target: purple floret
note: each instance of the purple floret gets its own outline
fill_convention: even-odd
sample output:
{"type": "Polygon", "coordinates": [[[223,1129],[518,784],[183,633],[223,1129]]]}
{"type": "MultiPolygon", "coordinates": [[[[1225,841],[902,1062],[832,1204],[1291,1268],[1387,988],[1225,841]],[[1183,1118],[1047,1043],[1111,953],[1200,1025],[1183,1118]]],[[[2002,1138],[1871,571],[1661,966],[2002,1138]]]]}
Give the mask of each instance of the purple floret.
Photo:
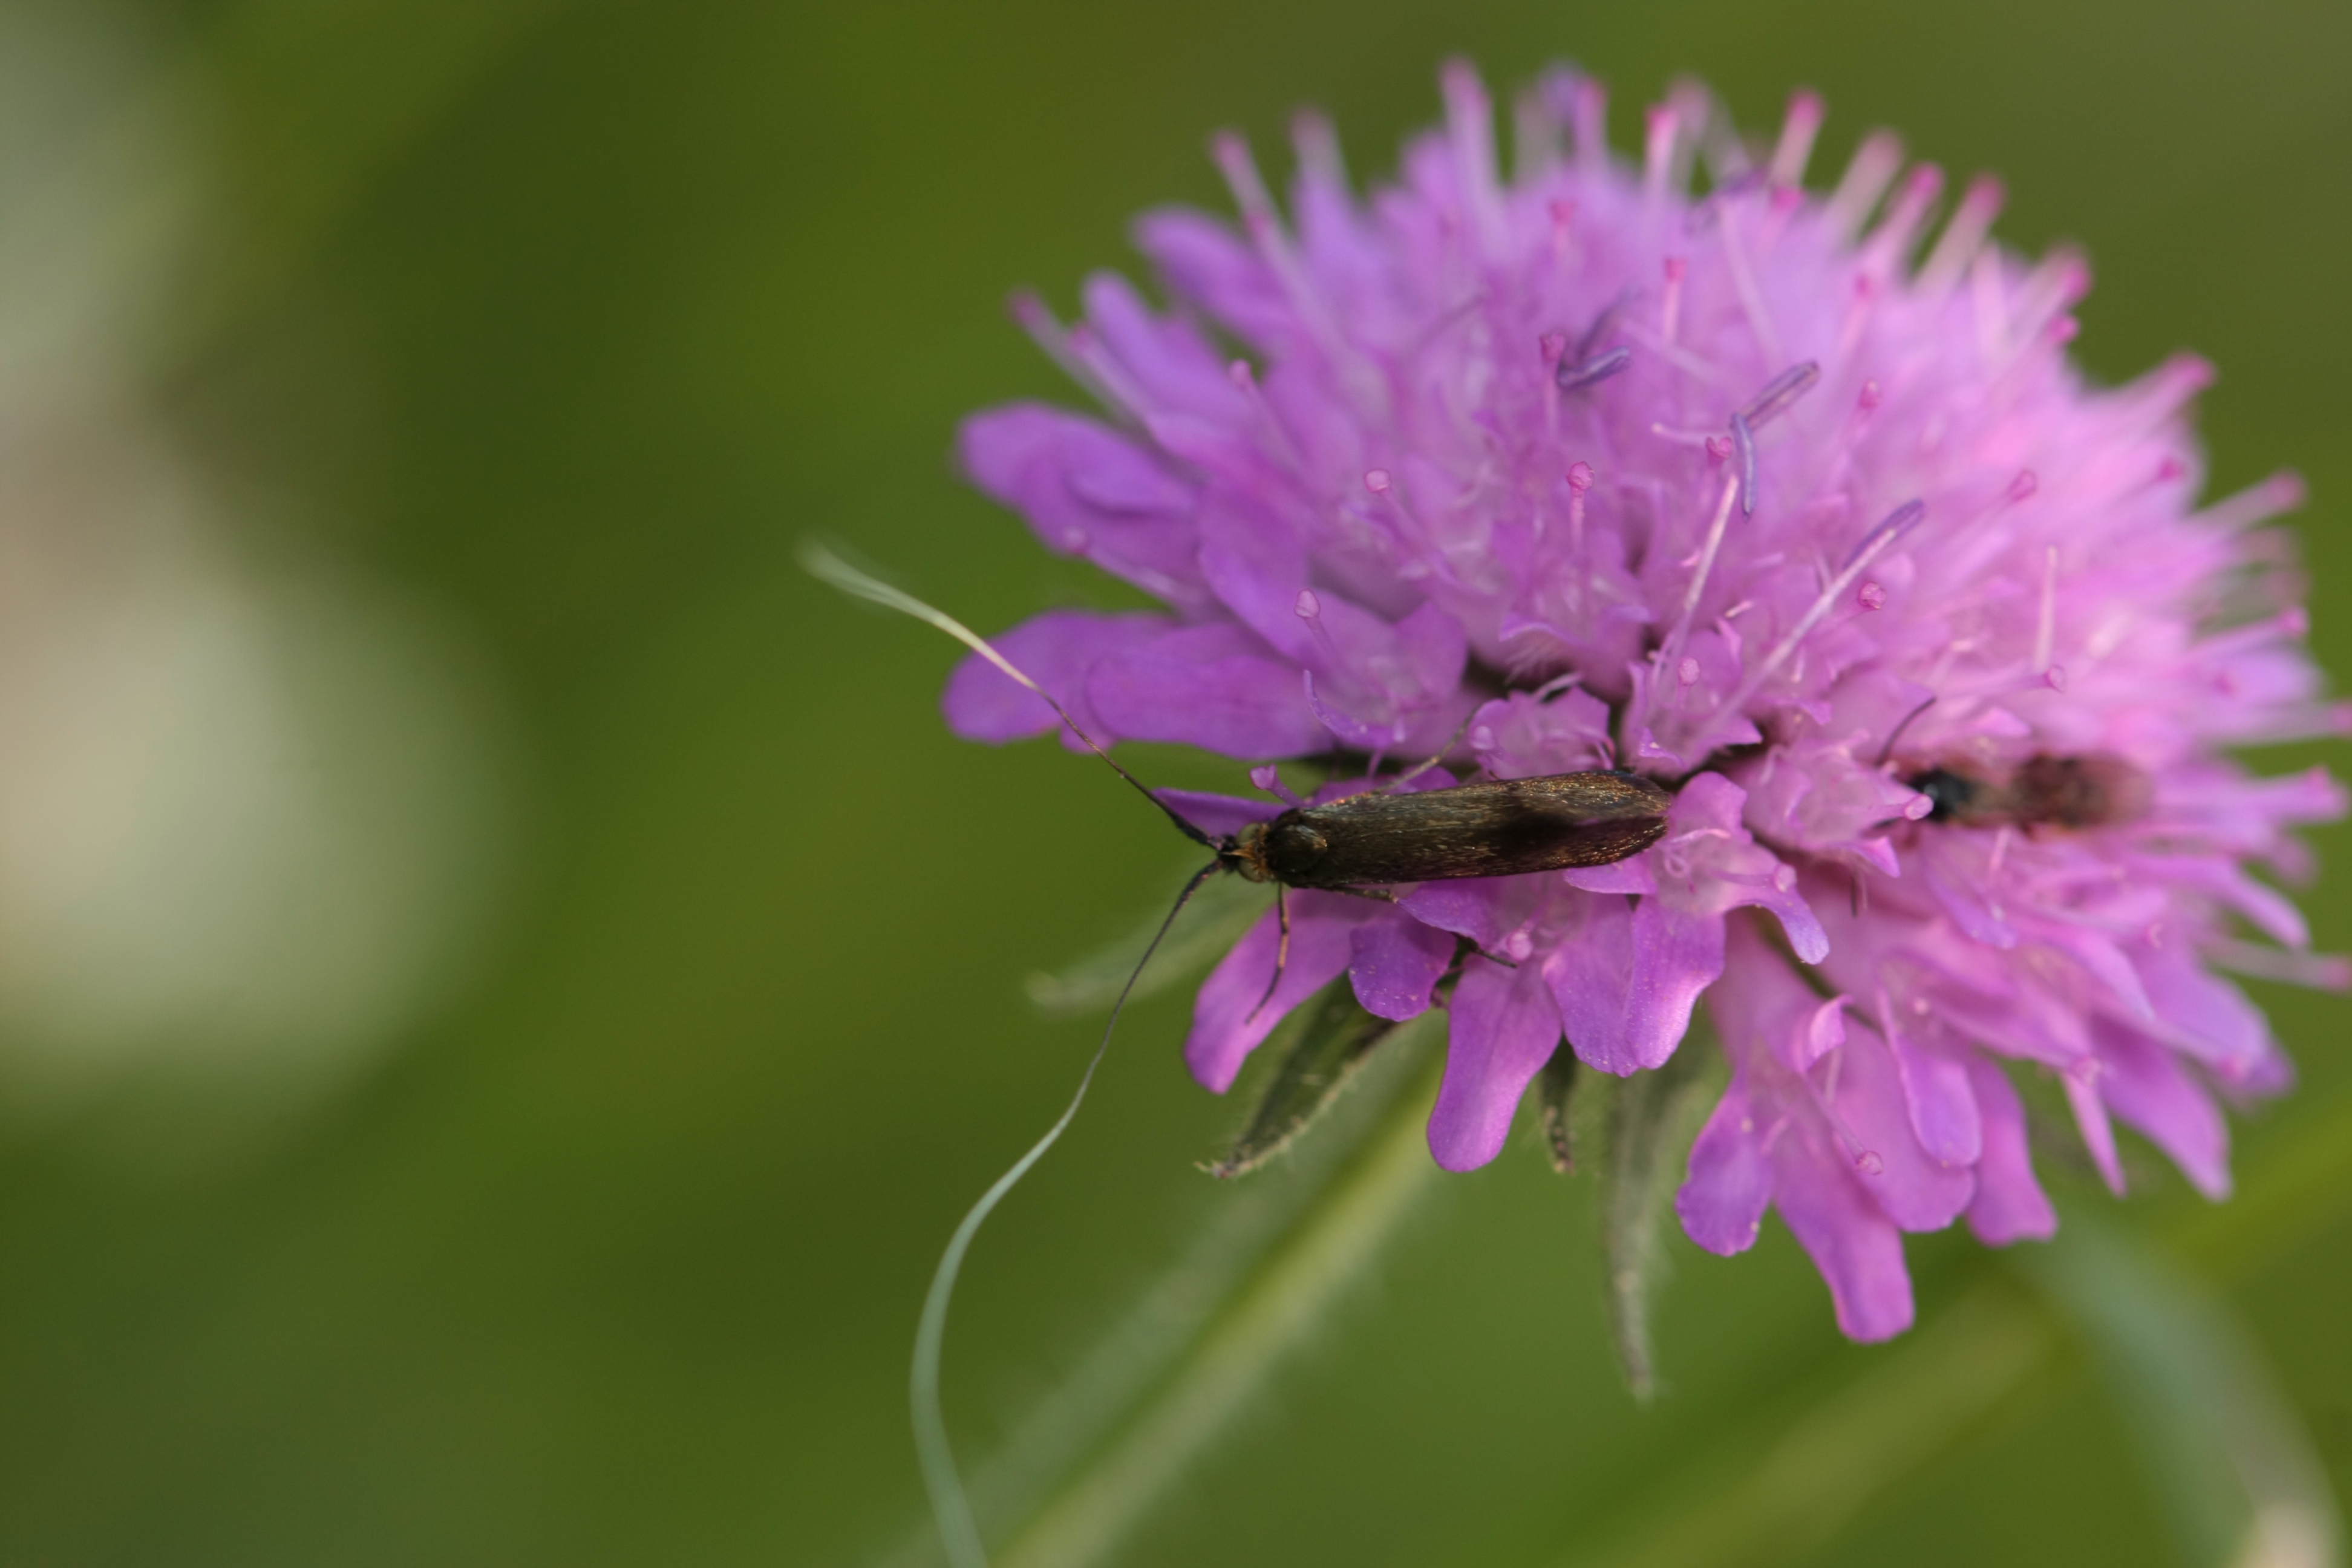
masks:
{"type": "MultiPolygon", "coordinates": [[[[2229,1186],[2224,1100],[2280,1092],[2292,1074],[2258,1013],[2220,968],[2342,985],[2273,882],[2310,874],[2294,829],[2344,814],[2345,792],[2325,773],[2258,779],[2223,749],[2347,731],[2309,658],[2290,552],[2262,523],[2301,499],[2290,477],[2201,507],[2188,408],[2210,369],[2184,356],[2115,390],[2090,385],[2066,355],[2088,272],[2071,254],[2031,263],[1988,240],[2000,188],[1979,180],[1915,266],[1942,178],[1873,136],[1828,195],[1801,185],[1820,104],[1800,94],[1774,148],[1744,151],[1691,91],[1649,112],[1643,164],[1621,163],[1601,142],[1599,88],[1560,72],[1527,95],[1509,180],[1498,175],[1485,89],[1462,66],[1444,72],[1447,126],[1409,145],[1398,183],[1354,195],[1327,124],[1306,118],[1286,221],[1236,138],[1215,145],[1242,221],[1162,210],[1137,229],[1171,302],[1157,310],[1116,276],[1090,279],[1076,326],[1024,302],[1024,321],[1105,408],[1098,417],[1024,404],[975,416],[961,438],[966,469],[1056,552],[1085,557],[1165,605],[1156,614],[1048,613],[1007,634],[1003,646],[1103,738],[1189,742],[1251,763],[1341,752],[1373,773],[1446,749],[1459,777],[1631,767],[1675,792],[1667,834],[1635,859],[1596,868],[1399,889],[1398,903],[1294,891],[1288,965],[1268,999],[1278,935],[1270,911],[1202,986],[1186,1060],[1221,1093],[1286,1012],[1341,974],[1381,1018],[1448,1007],[1450,1051],[1429,1139],[1440,1165],[1468,1170],[1500,1152],[1522,1094],[1564,1038],[1584,1066],[1622,1076],[1665,1063],[1704,1000],[1731,1066],[1730,1085],[1696,1142],[1676,1209],[1699,1246],[1736,1253],[1775,1207],[1828,1281],[1844,1332],[1877,1340],[1912,1321],[1900,1234],[1966,1222],[1988,1244],[2050,1235],[2056,1218],[2032,1171],[2014,1071],[2047,1074],[2110,1185],[2123,1188],[2113,1121],[2141,1132],[2210,1196],[2229,1186]],[[1687,189],[1703,155],[1713,194],[1687,189]]],[[[958,733],[995,742],[1054,729],[1052,710],[976,659],[957,671],[945,707],[958,733]]],[[[1282,808],[1196,796],[1223,830],[1282,808]]]]}

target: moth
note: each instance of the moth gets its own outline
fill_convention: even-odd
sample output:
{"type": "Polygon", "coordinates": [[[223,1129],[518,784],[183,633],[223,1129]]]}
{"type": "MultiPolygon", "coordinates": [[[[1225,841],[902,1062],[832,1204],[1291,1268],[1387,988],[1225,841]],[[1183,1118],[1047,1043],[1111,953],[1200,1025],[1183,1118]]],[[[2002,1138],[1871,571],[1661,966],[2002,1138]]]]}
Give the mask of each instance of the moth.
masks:
{"type": "Polygon", "coordinates": [[[1620,771],[1588,771],[1517,780],[1483,781],[1410,794],[1367,792],[1319,805],[1295,807],[1213,845],[1220,865],[1250,880],[1301,889],[1355,890],[1387,884],[1498,876],[1608,864],[1638,853],[1663,836],[1671,796],[1652,782],[1620,771]]]}
{"type": "Polygon", "coordinates": [[[964,1215],[939,1261],[919,1321],[908,1384],[917,1449],[943,1537],[959,1561],[984,1562],[977,1528],[952,1456],[939,1396],[940,1360],[950,1304],[965,1254],[981,1226],[1000,1202],[1061,1136],[1082,1104],[1129,993],[1190,898],[1209,877],[1221,871],[1275,886],[1282,934],[1275,971],[1258,1006],[1272,999],[1290,944],[1286,889],[1328,890],[1392,900],[1392,885],[1607,865],[1637,853],[1664,836],[1672,796],[1656,784],[1626,773],[1597,770],[1517,780],[1491,780],[1405,793],[1401,788],[1438,760],[1357,795],[1318,805],[1295,806],[1225,837],[1213,837],[1115,761],[1049,692],[955,618],[854,568],[813,543],[803,549],[803,563],[814,575],[845,592],[910,616],[950,635],[1050,706],[1066,729],[1212,858],[1187,882],[1122,986],[1076,1092],[1053,1125],[964,1215]]]}
{"type": "Polygon", "coordinates": [[[2040,828],[2088,829],[2130,822],[2146,813],[2151,787],[2146,774],[2120,758],[2102,753],[2063,756],[2039,752],[2004,774],[1975,772],[1957,765],[1937,765],[1909,775],[1904,782],[1932,802],[1927,820],[1971,826],[2013,826],[2030,830],[2040,828]]]}

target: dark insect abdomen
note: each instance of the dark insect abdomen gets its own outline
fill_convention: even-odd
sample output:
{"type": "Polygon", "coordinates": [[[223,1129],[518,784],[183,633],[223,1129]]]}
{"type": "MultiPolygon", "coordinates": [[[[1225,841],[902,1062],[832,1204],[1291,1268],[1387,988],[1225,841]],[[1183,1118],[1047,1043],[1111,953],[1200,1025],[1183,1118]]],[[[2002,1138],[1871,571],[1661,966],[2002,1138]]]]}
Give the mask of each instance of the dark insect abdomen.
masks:
{"type": "Polygon", "coordinates": [[[1364,795],[1318,806],[1292,809],[1268,824],[1259,847],[1272,879],[1297,888],[1335,888],[1519,874],[1570,867],[1605,865],[1637,853],[1664,835],[1670,796],[1659,786],[1628,773],[1593,772],[1481,783],[1411,794],[1364,795]]]}
{"type": "Polygon", "coordinates": [[[2027,760],[2010,784],[2020,821],[2026,824],[2045,823],[2071,829],[2105,826],[2137,816],[2147,804],[2145,782],[2128,764],[2105,756],[2065,757],[2042,755],[2027,760]]]}
{"type": "Polygon", "coordinates": [[[1975,777],[1942,765],[1908,776],[1905,782],[1931,801],[1927,821],[1977,827],[2009,826],[2029,828],[2091,829],[2129,821],[2145,813],[2152,789],[2147,776],[2126,761],[2105,754],[2063,755],[2042,753],[2026,758],[2003,783],[1975,777]]]}

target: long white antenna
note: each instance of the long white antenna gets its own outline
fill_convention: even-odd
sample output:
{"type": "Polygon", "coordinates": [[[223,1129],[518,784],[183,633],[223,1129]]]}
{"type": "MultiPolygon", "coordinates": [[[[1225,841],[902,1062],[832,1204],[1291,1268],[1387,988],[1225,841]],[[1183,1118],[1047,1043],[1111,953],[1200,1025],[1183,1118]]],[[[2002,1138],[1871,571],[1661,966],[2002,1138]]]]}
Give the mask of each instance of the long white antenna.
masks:
{"type": "MultiPolygon", "coordinates": [[[[953,1456],[940,1401],[940,1373],[945,1329],[955,1285],[976,1232],[1001,1202],[1062,1136],[1078,1111],[1108,1050],[1117,1022],[1138,980],[1193,893],[1223,862],[1219,858],[1202,868],[1184,886],[1119,992],[1097,1047],[1067,1105],[1045,1134],[988,1188],[960,1221],[938,1263],[919,1319],[909,1373],[910,1415],[920,1468],[944,1548],[953,1568],[987,1568],[986,1552],[953,1456]]],[[[1165,815],[1185,836],[1213,851],[1218,844],[1134,777],[1084,730],[1056,699],[984,639],[952,616],[850,565],[819,543],[803,541],[799,560],[812,574],[847,594],[908,615],[952,637],[1048,704],[1071,733],[1165,815]]]]}
{"type": "Polygon", "coordinates": [[[1103,1060],[1118,1019],[1139,977],[1190,898],[1221,863],[1213,860],[1188,880],[1119,993],[1100,1039],[1070,1101],[1046,1132],[989,1187],[961,1220],[940,1258],[924,1301],[918,1326],[909,1376],[910,1410],[919,1459],[941,1540],[953,1568],[987,1568],[987,1555],[955,1462],[945,1425],[940,1390],[943,1340],[950,1300],[964,1258],[980,1226],[1003,1199],[1058,1140],[1075,1118],[1103,1060]]]}
{"type": "Polygon", "coordinates": [[[898,589],[847,564],[824,546],[804,539],[798,552],[803,566],[814,575],[845,593],[899,612],[934,626],[971,648],[1003,674],[1046,702],[1073,734],[1126,782],[1163,813],[1186,836],[1205,847],[1217,847],[1210,837],[1174,810],[1108,754],[1072,717],[1063,704],[987,641],[955,618],[898,589]]]}

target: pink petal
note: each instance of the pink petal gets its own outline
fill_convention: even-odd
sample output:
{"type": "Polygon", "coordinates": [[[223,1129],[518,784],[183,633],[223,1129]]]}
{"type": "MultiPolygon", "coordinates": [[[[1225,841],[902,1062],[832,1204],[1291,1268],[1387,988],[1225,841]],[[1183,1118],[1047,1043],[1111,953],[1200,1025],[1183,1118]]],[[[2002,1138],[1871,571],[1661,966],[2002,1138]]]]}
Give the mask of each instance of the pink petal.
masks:
{"type": "Polygon", "coordinates": [[[2065,1096],[2094,1163],[2111,1191],[2119,1196],[2126,1191],[2126,1184],[2106,1107],[2095,1082],[2099,1070],[2096,1061],[2086,1060],[2059,1075],[2065,1096]]]}
{"type": "Polygon", "coordinates": [[[1661,896],[1681,909],[1720,915],[1733,909],[1751,906],[1768,908],[1780,921],[1794,952],[1804,963],[1818,963],[1828,956],[1827,932],[1798,889],[1798,873],[1754,841],[1742,821],[1747,792],[1719,773],[1704,773],[1684,783],[1672,809],[1669,837],[1649,853],[1656,858],[1661,896]]]}
{"type": "Polygon", "coordinates": [[[1519,1099],[1559,1043],[1559,1020],[1550,998],[1532,965],[1511,969],[1475,956],[1467,964],[1453,995],[1447,1062],[1429,1125],[1429,1144],[1437,1164],[1450,1171],[1468,1171],[1490,1163],[1504,1146],[1519,1099]]]}
{"type": "Polygon", "coordinates": [[[1090,419],[1040,405],[1017,405],[984,412],[967,421],[959,436],[962,462],[981,489],[1022,515],[1045,547],[1058,553],[1080,555],[1155,595],[1189,608],[1206,603],[1198,564],[1198,531],[1193,521],[1194,491],[1146,450],[1090,419]]]}
{"type": "Polygon", "coordinates": [[[2166,1037],[2179,1047],[2190,1051],[2225,1083],[2241,1084],[2252,1078],[2277,1051],[2263,1016],[2234,984],[2208,972],[2191,954],[2168,949],[2144,951],[2138,957],[2138,972],[2166,1037]]]}
{"type": "Polygon", "coordinates": [[[1717,1104],[1692,1147],[1686,1179],[1676,1194],[1675,1207],[1686,1233],[1699,1247],[1726,1257],[1745,1250],[1753,1244],[1772,1195],[1773,1177],[1755,1106],[1737,1079],[1717,1104]]]}
{"type": "Polygon", "coordinates": [[[1935,1230],[1948,1225],[1965,1210],[1974,1194],[1974,1173],[1969,1165],[1945,1166],[1931,1159],[1916,1136],[1891,1050],[1874,1029],[1852,1026],[1833,1059],[1814,1072],[1816,1081],[1833,1068],[1836,1089],[1832,1105],[1839,1129],[1854,1146],[1844,1151],[1860,1185],[1895,1224],[1906,1230],[1935,1230]]]}
{"type": "Polygon", "coordinates": [[[1087,320],[1135,381],[1163,404],[1198,415],[1220,418],[1230,424],[1245,424],[1250,416],[1248,400],[1228,377],[1225,363],[1192,327],[1180,318],[1155,316],[1124,277],[1104,270],[1087,278],[1081,296],[1087,320]]]}
{"type": "Polygon", "coordinates": [[[2077,925],[2045,921],[2037,932],[2042,941],[2067,954],[2108,992],[2114,1004],[2127,1011],[2137,1022],[2146,1023],[2153,1016],[2153,1008],[2137,973],[2117,944],[2105,934],[2077,925]]]}
{"type": "Polygon", "coordinates": [[[1964,1060],[1923,1045],[1906,1031],[1889,1028],[1885,1035],[1893,1055],[1911,1127],[1928,1158],[1949,1168],[1975,1165],[1981,1153],[1982,1122],[1964,1060]]]}
{"type": "Polygon", "coordinates": [[[1633,964],[1632,909],[1629,900],[1620,896],[1594,895],[1582,900],[1582,923],[1543,961],[1543,970],[1572,1049],[1582,1063],[1623,1077],[1642,1066],[1623,1045],[1623,1018],[1633,964]]]}
{"type": "Polygon", "coordinates": [[[1570,1038],[1580,1059],[1599,1069],[1621,1075],[1660,1066],[1670,1058],[1686,1032],[1696,998],[1723,973],[1725,924],[1721,916],[1678,911],[1658,898],[1643,899],[1628,919],[1620,900],[1594,897],[1594,910],[1583,932],[1561,945],[1545,967],[1570,1038]]]}
{"type": "Polygon", "coordinates": [[[2095,1084],[2100,1097],[2120,1118],[2162,1149],[2205,1196],[2218,1201],[2231,1191],[2228,1130],[2208,1094],[2163,1047],[2111,1023],[2100,1027],[2098,1048],[2103,1069],[2095,1084]]]}
{"type": "Polygon", "coordinates": [[[1771,893],[1759,893],[1747,902],[1767,909],[1780,923],[1795,955],[1806,964],[1819,964],[1828,957],[1830,947],[1826,931],[1808,902],[1796,890],[1792,878],[1788,888],[1775,888],[1771,893]]]}
{"type": "Polygon", "coordinates": [[[1404,910],[1423,923],[1468,938],[1483,951],[1498,954],[1534,913],[1544,893],[1536,878],[1457,879],[1422,884],[1404,894],[1400,901],[1404,910]]]}
{"type": "Polygon", "coordinates": [[[1987,901],[1978,888],[1979,874],[1973,868],[1951,863],[1946,854],[1932,850],[1919,857],[1927,886],[1960,930],[1979,942],[2004,951],[2016,947],[2019,938],[2015,928],[1987,901]]]}
{"type": "Polygon", "coordinates": [[[1162,787],[1152,793],[1192,824],[1213,837],[1228,837],[1255,823],[1269,821],[1286,809],[1281,802],[1162,787]]]}
{"type": "Polygon", "coordinates": [[[1401,910],[1386,911],[1355,928],[1351,941],[1350,977],[1357,998],[1369,1013],[1400,1022],[1417,1016],[1431,1005],[1433,987],[1451,964],[1458,941],[1453,934],[1424,924],[1401,910]]]}
{"type": "Polygon", "coordinates": [[[1635,856],[1602,866],[1568,868],[1561,873],[1563,879],[1574,889],[1598,894],[1643,895],[1654,893],[1657,888],[1651,850],[1645,850],[1635,856]]]}
{"type": "Polygon", "coordinates": [[[1393,696],[1407,702],[1451,692],[1458,686],[1467,660],[1468,641],[1459,621],[1437,604],[1425,602],[1394,625],[1394,644],[1404,675],[1389,679],[1393,696]]]}
{"type": "Polygon", "coordinates": [[[1014,404],[985,411],[966,420],[959,434],[960,454],[966,470],[980,488],[1002,502],[1017,509],[1062,507],[1079,497],[1087,508],[1103,512],[1174,517],[1190,515],[1194,496],[1191,488],[1169,474],[1150,453],[1095,420],[1041,404],[1014,404]]]}
{"type": "Polygon", "coordinates": [[[1519,691],[1488,702],[1480,709],[1471,736],[1479,758],[1495,777],[1517,779],[1605,766],[1601,748],[1610,738],[1611,716],[1607,706],[1584,690],[1572,689],[1544,702],[1528,693],[1519,691]]]}
{"type": "Polygon", "coordinates": [[[1747,793],[1720,773],[1709,772],[1694,775],[1681,787],[1672,809],[1673,831],[1677,834],[1708,830],[1743,839],[1748,837],[1740,820],[1747,793]]]}
{"type": "Polygon", "coordinates": [[[1328,739],[1306,702],[1294,668],[1272,657],[1244,629],[1229,625],[1204,625],[1171,632],[1150,644],[1097,663],[1087,685],[1089,700],[1107,724],[1126,738],[1193,744],[1231,756],[1255,759],[1307,754],[1325,748],[1328,739]]]}
{"type": "Polygon", "coordinates": [[[1785,1222],[1813,1261],[1831,1291],[1839,1329],[1851,1339],[1864,1342],[1883,1341],[1906,1330],[1913,1321],[1914,1305],[1898,1229],[1862,1189],[1843,1161],[1804,1138],[1784,1137],[1775,1151],[1776,1202],[1785,1222]]]}
{"type": "MultiPolygon", "coordinates": [[[[1290,522],[1226,489],[1217,489],[1205,499],[1201,516],[1201,566],[1208,584],[1227,609],[1295,665],[1325,666],[1328,655],[1298,611],[1301,593],[1308,587],[1307,552],[1290,522]]],[[[1316,602],[1327,616],[1338,596],[1318,593],[1316,602]]]]}
{"type": "MultiPolygon", "coordinates": [[[[1172,624],[1164,617],[1147,614],[1108,615],[1072,610],[1045,612],[992,640],[1002,654],[1052,695],[1097,742],[1108,746],[1120,738],[1087,701],[1087,675],[1097,661],[1150,644],[1165,635],[1172,624]]],[[[1000,743],[1055,731],[1061,723],[1048,702],[1012,680],[976,652],[961,661],[942,695],[942,711],[952,732],[967,740],[1000,743]]],[[[1081,744],[1073,737],[1065,737],[1074,748],[1081,744]]]]}
{"type": "Polygon", "coordinates": [[[1967,1215],[1973,1234],[1989,1245],[2006,1245],[2018,1239],[2043,1239],[2056,1233],[2057,1217],[2031,1165],[2026,1117],[2016,1091],[2000,1067],[1979,1054],[1972,1054],[1967,1065],[1982,1129],[1980,1155],[1977,1163],[1977,1190],[1967,1215]]]}
{"type": "Polygon", "coordinates": [[[1725,921],[1719,917],[1676,910],[1660,899],[1644,899],[1634,910],[1632,924],[1633,963],[1621,1018],[1618,1047],[1642,1068],[1655,1068],[1669,1058],[1685,1034],[1696,1001],[1723,972],[1725,921]]]}
{"type": "Polygon", "coordinates": [[[1259,257],[1225,225],[1195,211],[1165,207],[1144,215],[1135,226],[1135,242],[1180,293],[1198,302],[1247,341],[1262,343],[1293,336],[1295,315],[1259,257]]]}
{"type": "Polygon", "coordinates": [[[1788,1032],[1776,1043],[1781,1058],[1793,1072],[1804,1073],[1831,1051],[1843,1045],[1845,1038],[1844,1014],[1846,999],[1842,996],[1826,999],[1810,1010],[1800,1027],[1788,1032]]]}
{"type": "Polygon", "coordinates": [[[1184,1047],[1185,1060],[1197,1079],[1216,1093],[1228,1089],[1249,1055],[1293,1008],[1343,972],[1349,963],[1352,928],[1377,906],[1341,895],[1294,890],[1287,893],[1292,930],[1287,962],[1269,998],[1266,988],[1275,973],[1279,942],[1277,913],[1271,908],[1214,969],[1197,995],[1193,1026],[1184,1047]]]}
{"type": "Polygon", "coordinates": [[[1320,805],[1381,789],[1396,794],[1413,794],[1434,789],[1452,787],[1458,782],[1448,769],[1440,766],[1429,768],[1407,779],[1361,777],[1331,780],[1318,787],[1308,798],[1309,805],[1320,805]]]}

